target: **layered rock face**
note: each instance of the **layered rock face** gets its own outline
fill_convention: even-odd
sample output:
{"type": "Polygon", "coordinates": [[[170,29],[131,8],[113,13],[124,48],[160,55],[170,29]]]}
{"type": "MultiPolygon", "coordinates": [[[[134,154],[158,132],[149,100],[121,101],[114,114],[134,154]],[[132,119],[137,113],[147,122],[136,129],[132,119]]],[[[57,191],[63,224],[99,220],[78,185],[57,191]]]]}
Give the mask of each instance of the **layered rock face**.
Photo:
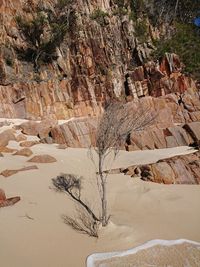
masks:
{"type": "MultiPolygon", "coordinates": [[[[172,94],[159,98],[148,97],[142,98],[133,104],[139,107],[139,106],[146,107],[147,109],[155,111],[156,117],[152,126],[139,132],[133,132],[130,136],[129,140],[127,140],[126,149],[130,151],[132,150],[164,148],[188,145],[194,141],[199,140],[200,123],[198,122],[200,113],[200,104],[195,95],[186,94],[183,100],[184,104],[178,104],[179,98],[176,94],[172,94]]],[[[50,137],[53,142],[61,144],[65,144],[70,147],[88,147],[95,144],[96,131],[98,123],[98,119],[94,117],[95,118],[78,118],[57,126],[50,129],[46,137],[50,137]]]]}
{"type": "Polygon", "coordinates": [[[142,179],[158,183],[171,184],[200,184],[200,153],[198,152],[194,154],[193,154],[176,157],[169,159],[160,161],[154,164],[147,166],[142,166],[141,169],[141,175],[142,179]]]}
{"type": "Polygon", "coordinates": [[[198,151],[193,154],[183,155],[161,160],[153,164],[136,166],[131,166],[127,168],[123,169],[117,169],[110,171],[113,173],[124,173],[125,175],[129,175],[134,178],[139,177],[145,181],[158,183],[163,184],[200,184],[200,152],[198,151]]]}
{"type": "MultiPolygon", "coordinates": [[[[158,32],[149,24],[149,39],[143,44],[136,37],[134,23],[129,17],[129,13],[119,14],[119,8],[115,1],[101,0],[90,1],[82,0],[73,1],[71,8],[75,18],[62,44],[57,50],[57,59],[50,64],[41,66],[40,71],[36,74],[32,63],[19,60],[15,49],[26,46],[15,20],[16,14],[26,18],[30,16],[30,10],[33,10],[39,1],[28,1],[26,5],[23,0],[0,1],[0,38],[1,42],[0,65],[0,116],[12,118],[18,117],[36,120],[50,114],[55,114],[57,119],[68,119],[72,117],[91,116],[99,114],[103,103],[110,98],[122,99],[128,101],[149,95],[157,97],[174,92],[184,93],[187,89],[193,94],[196,90],[193,81],[181,74],[181,65],[176,55],[167,55],[160,64],[151,62],[144,63],[149,56],[153,48],[152,39],[158,32]]],[[[45,1],[46,8],[53,9],[54,1],[45,1]]]]}

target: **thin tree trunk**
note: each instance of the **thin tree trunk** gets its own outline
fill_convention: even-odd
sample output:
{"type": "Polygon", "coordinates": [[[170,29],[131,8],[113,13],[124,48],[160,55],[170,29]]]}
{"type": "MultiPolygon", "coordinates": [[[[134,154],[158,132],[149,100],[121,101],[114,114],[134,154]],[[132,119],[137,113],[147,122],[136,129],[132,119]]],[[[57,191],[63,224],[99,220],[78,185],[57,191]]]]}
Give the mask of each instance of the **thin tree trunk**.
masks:
{"type": "Polygon", "coordinates": [[[108,222],[107,215],[107,199],[106,192],[107,194],[106,189],[106,182],[105,180],[102,184],[102,226],[106,226],[108,222]]]}
{"type": "Polygon", "coordinates": [[[107,195],[106,188],[106,180],[104,179],[103,172],[102,155],[99,155],[99,173],[101,181],[101,203],[102,209],[101,213],[102,211],[101,217],[102,215],[102,226],[106,226],[108,222],[107,215],[107,197],[106,193],[107,195]]]}

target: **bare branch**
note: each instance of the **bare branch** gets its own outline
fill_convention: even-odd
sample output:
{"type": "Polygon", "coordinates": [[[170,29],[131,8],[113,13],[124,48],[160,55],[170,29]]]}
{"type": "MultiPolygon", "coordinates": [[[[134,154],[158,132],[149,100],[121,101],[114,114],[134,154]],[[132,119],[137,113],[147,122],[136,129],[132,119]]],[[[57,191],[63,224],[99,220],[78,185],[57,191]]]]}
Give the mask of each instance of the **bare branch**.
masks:
{"type": "Polygon", "coordinates": [[[62,216],[64,222],[75,230],[81,233],[86,234],[93,237],[98,237],[98,232],[99,224],[95,219],[94,221],[93,217],[80,207],[78,207],[75,214],[72,219],[72,217],[65,215],[62,216]]]}
{"type": "Polygon", "coordinates": [[[94,221],[99,221],[99,219],[94,213],[91,209],[86,203],[86,202],[81,199],[81,181],[82,177],[79,177],[73,174],[62,174],[58,176],[57,177],[57,178],[52,179],[53,184],[57,190],[67,193],[74,201],[84,209],[85,209],[88,214],[92,217],[94,221]]]}

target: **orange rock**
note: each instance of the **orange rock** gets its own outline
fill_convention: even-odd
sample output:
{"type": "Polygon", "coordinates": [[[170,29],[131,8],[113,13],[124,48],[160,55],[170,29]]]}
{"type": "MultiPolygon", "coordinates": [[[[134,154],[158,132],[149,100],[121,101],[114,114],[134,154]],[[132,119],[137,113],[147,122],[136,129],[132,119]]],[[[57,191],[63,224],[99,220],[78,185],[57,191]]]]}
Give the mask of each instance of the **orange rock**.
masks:
{"type": "Polygon", "coordinates": [[[19,126],[22,130],[23,133],[27,135],[31,135],[40,137],[42,139],[48,137],[49,131],[50,133],[51,128],[55,127],[58,123],[57,119],[52,115],[48,115],[50,116],[46,117],[39,123],[35,121],[28,121],[23,123],[19,126]]]}
{"type": "Polygon", "coordinates": [[[22,147],[31,147],[35,145],[40,144],[40,142],[36,141],[23,141],[25,142],[21,142],[20,145],[22,147]]]}
{"type": "Polygon", "coordinates": [[[184,127],[188,132],[194,140],[200,140],[200,122],[190,122],[192,123],[185,124],[184,127]]]}
{"type": "Polygon", "coordinates": [[[3,177],[8,177],[13,175],[19,172],[23,171],[34,170],[39,168],[35,165],[32,166],[28,166],[20,169],[14,170],[5,170],[0,173],[0,175],[5,176],[3,177]]]}
{"type": "Polygon", "coordinates": [[[167,184],[171,184],[175,183],[175,175],[172,168],[171,167],[167,162],[161,162],[154,164],[151,168],[151,170],[154,176],[154,182],[167,184]]]}
{"type": "Polygon", "coordinates": [[[0,152],[5,153],[12,153],[17,151],[17,149],[13,149],[6,147],[0,147],[0,152]]]}
{"type": "Polygon", "coordinates": [[[10,140],[16,140],[15,136],[12,129],[8,129],[8,130],[3,131],[5,132],[0,133],[0,147],[4,147],[7,146],[10,140]]]}
{"type": "Polygon", "coordinates": [[[34,121],[29,121],[22,123],[19,127],[22,131],[23,134],[37,136],[38,134],[38,129],[39,123],[34,121]]]}
{"type": "Polygon", "coordinates": [[[20,201],[21,198],[18,196],[16,197],[14,197],[6,199],[3,201],[1,202],[0,200],[0,208],[10,206],[15,204],[20,201]]]}
{"type": "Polygon", "coordinates": [[[19,142],[27,140],[27,138],[24,134],[20,134],[16,136],[16,141],[19,142]]]}
{"type": "Polygon", "coordinates": [[[1,189],[0,190],[0,203],[5,200],[6,200],[6,196],[4,191],[1,189]]]}
{"type": "Polygon", "coordinates": [[[95,139],[97,124],[97,118],[87,117],[85,118],[78,118],[55,127],[51,130],[51,136],[55,143],[61,144],[65,144],[69,147],[89,147],[90,145],[95,143],[95,139]]]}
{"type": "Polygon", "coordinates": [[[49,155],[39,155],[35,156],[29,160],[28,161],[28,162],[43,163],[52,163],[57,161],[55,158],[49,155]]]}
{"type": "Polygon", "coordinates": [[[13,175],[19,172],[17,171],[19,170],[5,170],[1,172],[0,175],[5,176],[3,177],[8,177],[13,175]]]}
{"type": "Polygon", "coordinates": [[[142,166],[140,168],[142,172],[141,171],[141,176],[143,180],[152,181],[152,182],[168,184],[200,184],[200,152],[195,152],[197,153],[185,155],[173,157],[168,159],[162,160],[156,163],[150,165],[142,166]]]}
{"type": "Polygon", "coordinates": [[[22,149],[16,152],[14,155],[18,155],[28,157],[32,155],[34,153],[30,150],[32,149],[27,148],[23,148],[25,149],[22,149]]]}

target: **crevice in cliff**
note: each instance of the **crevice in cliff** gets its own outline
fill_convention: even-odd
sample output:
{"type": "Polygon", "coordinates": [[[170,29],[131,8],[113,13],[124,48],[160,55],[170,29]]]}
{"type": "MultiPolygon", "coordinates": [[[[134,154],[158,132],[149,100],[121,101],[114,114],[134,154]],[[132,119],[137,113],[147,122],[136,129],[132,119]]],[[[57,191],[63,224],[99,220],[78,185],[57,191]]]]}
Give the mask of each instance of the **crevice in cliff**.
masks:
{"type": "Polygon", "coordinates": [[[126,97],[131,95],[130,90],[128,83],[129,74],[126,74],[125,77],[124,87],[125,91],[125,95],[126,97]]]}

